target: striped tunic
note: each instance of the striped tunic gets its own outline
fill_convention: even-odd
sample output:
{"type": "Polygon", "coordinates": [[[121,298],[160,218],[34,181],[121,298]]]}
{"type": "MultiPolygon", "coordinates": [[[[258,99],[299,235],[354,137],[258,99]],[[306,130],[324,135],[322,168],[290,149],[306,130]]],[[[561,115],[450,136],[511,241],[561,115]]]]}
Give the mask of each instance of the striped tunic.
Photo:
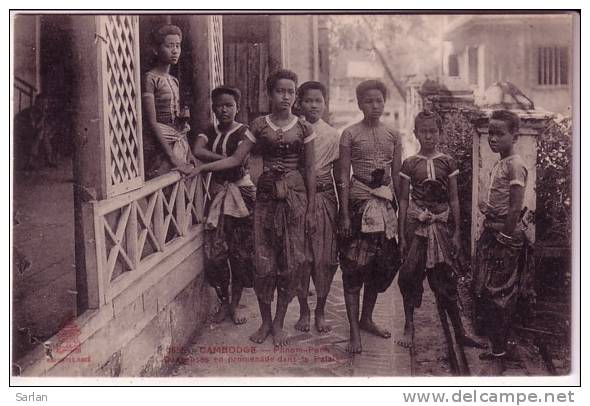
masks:
{"type": "MultiPolygon", "coordinates": [[[[233,155],[242,141],[247,137],[250,132],[247,126],[240,124],[226,133],[222,133],[214,126],[210,126],[203,132],[197,136],[207,141],[207,149],[222,156],[228,157],[233,155]]],[[[243,178],[248,172],[247,168],[248,162],[248,158],[246,158],[241,166],[212,173],[213,179],[222,184],[226,181],[233,182],[243,178]]]]}

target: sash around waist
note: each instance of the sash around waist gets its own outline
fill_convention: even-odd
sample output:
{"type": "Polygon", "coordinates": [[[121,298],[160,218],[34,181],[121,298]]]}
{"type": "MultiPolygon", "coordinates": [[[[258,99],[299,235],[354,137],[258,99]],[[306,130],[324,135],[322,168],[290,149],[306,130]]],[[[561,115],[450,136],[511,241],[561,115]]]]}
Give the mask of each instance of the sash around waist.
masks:
{"type": "Polygon", "coordinates": [[[283,172],[269,171],[263,172],[258,181],[257,190],[261,193],[266,193],[275,191],[276,184],[277,182],[284,183],[288,188],[298,192],[305,192],[305,186],[303,178],[299,170],[296,169],[288,172],[283,172]]]}
{"type": "Polygon", "coordinates": [[[450,210],[450,207],[448,203],[438,203],[426,202],[416,199],[410,199],[408,209],[411,207],[415,207],[421,210],[427,210],[433,214],[441,214],[446,212],[450,210]]]}
{"type": "Polygon", "coordinates": [[[358,175],[354,174],[353,174],[351,178],[351,184],[353,180],[359,182],[372,189],[379,188],[377,187],[384,186],[388,186],[392,182],[390,176],[385,176],[382,180],[380,185],[371,185],[371,181],[368,181],[359,177],[358,175]]]}
{"type": "Polygon", "coordinates": [[[391,185],[381,185],[375,188],[373,188],[357,178],[353,176],[351,180],[350,187],[350,201],[358,200],[365,201],[363,200],[381,199],[385,200],[391,203],[394,199],[393,193],[391,185]]]}
{"type": "Polygon", "coordinates": [[[334,182],[333,179],[331,171],[326,173],[322,175],[316,177],[316,192],[323,192],[335,190],[334,182]]]}

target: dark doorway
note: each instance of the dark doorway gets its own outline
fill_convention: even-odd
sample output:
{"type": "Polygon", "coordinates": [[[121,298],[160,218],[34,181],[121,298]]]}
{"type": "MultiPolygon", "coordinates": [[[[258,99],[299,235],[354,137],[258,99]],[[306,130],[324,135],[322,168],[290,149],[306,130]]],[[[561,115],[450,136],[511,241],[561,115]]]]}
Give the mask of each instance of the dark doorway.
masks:
{"type": "MultiPolygon", "coordinates": [[[[41,97],[35,94],[33,106],[15,114],[13,178],[13,271],[12,275],[13,285],[13,359],[17,360],[23,355],[58,332],[61,327],[76,316],[76,275],[74,249],[74,216],[72,158],[73,151],[72,124],[72,83],[76,79],[73,71],[72,34],[67,16],[45,15],[36,20],[37,26],[16,27],[20,30],[39,30],[39,48],[33,60],[18,64],[35,63],[39,72],[41,97]]],[[[15,49],[24,46],[16,36],[14,45],[15,49]]],[[[15,25],[19,25],[19,19],[15,19],[15,25]]]]}

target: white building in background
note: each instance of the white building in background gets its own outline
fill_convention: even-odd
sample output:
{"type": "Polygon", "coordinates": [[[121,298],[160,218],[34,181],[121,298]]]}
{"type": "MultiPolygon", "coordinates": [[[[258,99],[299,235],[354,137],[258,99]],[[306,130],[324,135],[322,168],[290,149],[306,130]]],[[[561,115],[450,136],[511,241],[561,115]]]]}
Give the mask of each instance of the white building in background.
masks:
{"type": "Polygon", "coordinates": [[[466,86],[474,90],[476,97],[481,96],[486,89],[496,82],[501,81],[512,82],[535,102],[535,107],[567,115],[571,114],[572,105],[574,38],[574,14],[533,14],[529,15],[479,15],[447,16],[444,37],[442,72],[445,84],[450,88],[466,86]]]}

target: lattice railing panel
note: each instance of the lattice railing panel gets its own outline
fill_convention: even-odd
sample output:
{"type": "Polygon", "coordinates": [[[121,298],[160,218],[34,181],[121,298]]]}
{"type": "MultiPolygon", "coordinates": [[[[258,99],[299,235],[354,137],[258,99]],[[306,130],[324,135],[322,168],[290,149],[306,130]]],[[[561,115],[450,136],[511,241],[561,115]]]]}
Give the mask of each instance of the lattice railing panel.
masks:
{"type": "Polygon", "coordinates": [[[223,43],[222,20],[222,16],[209,16],[209,36],[210,42],[209,46],[210,52],[210,84],[212,89],[223,84],[224,75],[223,70],[223,43]]]}
{"type": "Polygon", "coordinates": [[[123,193],[141,186],[143,182],[143,157],[141,133],[141,119],[139,65],[139,43],[138,16],[115,15],[99,17],[102,76],[103,131],[105,138],[105,146],[106,186],[107,196],[112,196],[123,193]]]}
{"type": "Polygon", "coordinates": [[[95,212],[95,228],[98,269],[102,274],[103,290],[108,292],[111,285],[128,272],[140,272],[157,256],[165,255],[170,246],[195,234],[198,224],[202,223],[204,202],[203,177],[179,178],[178,173],[171,173],[148,182],[142,189],[124,195],[98,202],[95,212]]]}

